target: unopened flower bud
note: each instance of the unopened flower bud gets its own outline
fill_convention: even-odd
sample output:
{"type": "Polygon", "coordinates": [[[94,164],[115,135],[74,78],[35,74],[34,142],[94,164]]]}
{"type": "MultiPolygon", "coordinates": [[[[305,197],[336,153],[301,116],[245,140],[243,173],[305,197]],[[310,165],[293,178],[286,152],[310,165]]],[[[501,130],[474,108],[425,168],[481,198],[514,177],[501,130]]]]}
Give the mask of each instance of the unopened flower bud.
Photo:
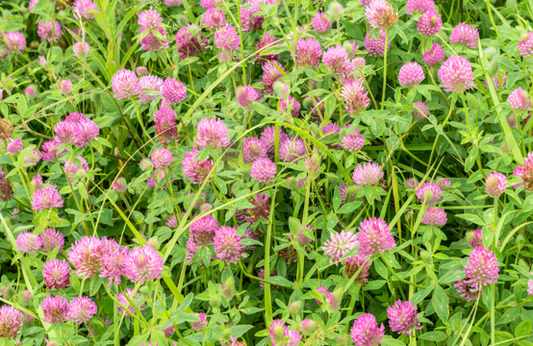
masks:
{"type": "Polygon", "coordinates": [[[213,296],[212,298],[211,296],[209,303],[211,306],[211,307],[215,308],[215,309],[220,307],[221,304],[221,300],[219,296],[213,296]]]}
{"type": "Polygon", "coordinates": [[[401,103],[397,103],[395,106],[395,112],[397,113],[401,113],[403,109],[403,105],[401,103]]]}
{"type": "Polygon", "coordinates": [[[489,75],[492,77],[494,77],[497,73],[499,71],[500,65],[498,61],[496,60],[492,60],[489,64],[488,69],[489,75]]]}
{"type": "Polygon", "coordinates": [[[2,290],[2,295],[4,299],[8,300],[12,298],[16,293],[16,291],[12,288],[14,287],[9,286],[5,286],[2,290]]]}
{"type": "Polygon", "coordinates": [[[208,203],[205,203],[200,206],[200,213],[204,213],[210,211],[212,209],[212,205],[208,203]]]}
{"type": "Polygon", "coordinates": [[[357,195],[357,193],[363,188],[359,185],[350,185],[347,189],[347,194],[350,195],[357,195]]]}
{"type": "Polygon", "coordinates": [[[225,282],[222,286],[222,294],[227,300],[231,300],[233,297],[235,293],[235,282],[233,276],[231,276],[227,278],[225,282]]]}
{"type": "Polygon", "coordinates": [[[144,172],[145,172],[152,169],[153,168],[153,164],[151,160],[147,158],[143,158],[145,159],[142,159],[139,165],[140,169],[144,172]]]}
{"type": "Polygon", "coordinates": [[[354,48],[355,48],[353,43],[351,42],[345,41],[347,42],[344,42],[343,46],[348,54],[349,57],[353,57],[355,54],[354,48]]]}
{"type": "Polygon", "coordinates": [[[87,171],[82,168],[81,168],[76,172],[76,176],[79,178],[83,178],[87,173],[87,171]]]}
{"type": "Polygon", "coordinates": [[[343,13],[343,9],[342,5],[337,2],[333,2],[330,6],[328,12],[329,16],[333,21],[337,21],[338,20],[342,17],[343,13]]]}
{"type": "Polygon", "coordinates": [[[147,245],[151,247],[155,250],[159,250],[160,246],[159,241],[158,242],[157,238],[151,238],[147,241],[147,245]]]}
{"type": "Polygon", "coordinates": [[[202,107],[208,109],[212,109],[216,107],[216,105],[213,100],[209,99],[205,99],[201,104],[202,107]]]}
{"type": "Polygon", "coordinates": [[[312,98],[310,98],[306,97],[302,102],[302,106],[307,110],[311,109],[313,106],[313,102],[312,98]]]}
{"type": "Polygon", "coordinates": [[[309,319],[305,319],[301,322],[300,327],[301,329],[303,334],[306,335],[310,335],[316,328],[316,322],[313,320],[309,319]]]}
{"type": "Polygon", "coordinates": [[[517,235],[515,239],[515,243],[516,245],[520,244],[524,244],[525,242],[525,238],[522,234],[518,234],[520,235],[517,235]]]}
{"type": "Polygon", "coordinates": [[[127,181],[124,177],[120,177],[113,183],[112,188],[115,192],[116,192],[120,194],[125,193],[127,190],[128,185],[127,181]]]}
{"type": "Polygon", "coordinates": [[[298,301],[291,303],[289,306],[289,313],[293,316],[297,315],[300,311],[302,307],[302,301],[298,301]]]}
{"type": "Polygon", "coordinates": [[[151,294],[151,292],[148,286],[144,285],[145,286],[141,286],[140,290],[139,288],[139,293],[144,296],[150,296],[151,294]]]}
{"type": "Polygon", "coordinates": [[[489,46],[484,51],[486,57],[490,60],[495,56],[498,54],[498,50],[495,47],[489,46]]]}
{"type": "Polygon", "coordinates": [[[176,16],[176,20],[178,27],[182,27],[188,24],[189,22],[189,21],[186,15],[181,14],[176,16]]]}
{"type": "Polygon", "coordinates": [[[147,74],[148,74],[148,70],[147,67],[141,66],[140,66],[136,68],[136,72],[138,76],[143,76],[147,74]]]}
{"type": "Polygon", "coordinates": [[[276,81],[273,85],[273,89],[277,97],[284,99],[288,97],[290,93],[290,89],[288,85],[280,81],[276,81]]]}
{"type": "Polygon", "coordinates": [[[332,292],[327,292],[325,301],[326,307],[329,311],[333,311],[339,309],[341,301],[342,301],[343,291],[342,287],[338,287],[332,292]]]}
{"type": "Polygon", "coordinates": [[[39,48],[40,43],[37,41],[35,40],[30,43],[30,48],[34,50],[39,48]]]}
{"type": "Polygon", "coordinates": [[[28,98],[31,99],[35,98],[37,95],[37,87],[34,85],[30,85],[25,89],[25,93],[28,98]]]}
{"type": "Polygon", "coordinates": [[[18,292],[18,297],[19,301],[22,305],[26,305],[31,302],[32,298],[32,295],[30,291],[26,290],[18,292]]]}
{"type": "Polygon", "coordinates": [[[226,340],[229,340],[231,336],[232,332],[231,334],[231,329],[229,328],[224,328],[222,331],[222,338],[226,340]]]}
{"type": "Polygon", "coordinates": [[[425,250],[421,250],[420,253],[421,258],[428,264],[429,264],[433,263],[432,256],[429,252],[425,250]]]}

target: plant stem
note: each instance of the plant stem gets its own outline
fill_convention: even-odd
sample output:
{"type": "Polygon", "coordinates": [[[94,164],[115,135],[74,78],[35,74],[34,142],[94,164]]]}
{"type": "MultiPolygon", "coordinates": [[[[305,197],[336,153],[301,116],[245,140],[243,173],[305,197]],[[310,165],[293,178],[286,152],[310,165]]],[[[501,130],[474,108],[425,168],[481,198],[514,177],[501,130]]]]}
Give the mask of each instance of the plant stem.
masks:
{"type": "Polygon", "coordinates": [[[383,82],[382,99],[381,110],[385,109],[384,108],[385,97],[386,91],[387,69],[387,63],[388,43],[388,30],[386,30],[385,33],[384,59],[383,68],[384,68],[383,75],[383,82]]]}

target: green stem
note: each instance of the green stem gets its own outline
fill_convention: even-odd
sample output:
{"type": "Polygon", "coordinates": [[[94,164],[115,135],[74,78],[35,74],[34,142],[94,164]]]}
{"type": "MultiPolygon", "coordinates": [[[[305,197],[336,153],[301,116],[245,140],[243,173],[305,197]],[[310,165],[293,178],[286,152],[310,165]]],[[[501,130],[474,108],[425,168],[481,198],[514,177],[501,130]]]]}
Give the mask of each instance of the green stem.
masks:
{"type": "Polygon", "coordinates": [[[384,62],[383,66],[384,70],[383,81],[382,99],[381,110],[385,109],[384,108],[384,104],[386,91],[387,69],[387,63],[388,43],[388,30],[386,30],[385,33],[385,39],[384,58],[384,62]]]}

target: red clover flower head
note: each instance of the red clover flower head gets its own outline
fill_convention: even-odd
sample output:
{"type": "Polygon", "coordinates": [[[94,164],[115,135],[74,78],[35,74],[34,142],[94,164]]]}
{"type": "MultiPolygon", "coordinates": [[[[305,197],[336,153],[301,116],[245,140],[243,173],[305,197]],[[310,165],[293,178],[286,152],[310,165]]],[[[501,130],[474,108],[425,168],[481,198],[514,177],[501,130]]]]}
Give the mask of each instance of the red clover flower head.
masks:
{"type": "Polygon", "coordinates": [[[200,159],[196,158],[199,152],[196,148],[187,153],[182,161],[182,168],[183,172],[189,179],[193,183],[198,184],[202,184],[206,178],[207,179],[210,172],[213,166],[213,162],[208,160],[200,161],[200,159]]]}
{"type": "Polygon", "coordinates": [[[366,256],[382,253],[395,247],[396,243],[388,225],[384,220],[376,218],[365,219],[361,224],[360,223],[358,237],[360,244],[359,253],[366,256]]]}
{"type": "Polygon", "coordinates": [[[15,53],[18,51],[24,51],[26,48],[26,39],[23,34],[17,31],[11,31],[13,32],[8,32],[4,34],[3,33],[3,37],[7,43],[6,46],[6,51],[9,53],[15,53]]]}
{"type": "Polygon", "coordinates": [[[175,143],[178,139],[178,136],[176,120],[176,113],[173,109],[163,106],[162,105],[154,115],[155,130],[159,140],[162,144],[167,145],[174,141],[175,143]]]}
{"type": "Polygon", "coordinates": [[[226,22],[225,15],[223,14],[225,13],[220,10],[215,8],[211,8],[206,11],[202,16],[202,26],[208,29],[209,30],[216,30],[224,26],[225,26],[226,22]]]}
{"type": "Polygon", "coordinates": [[[37,33],[42,41],[47,41],[51,43],[52,39],[56,42],[61,38],[62,34],[62,29],[60,24],[58,20],[54,21],[56,22],[48,21],[44,24],[41,18],[38,24],[38,28],[37,33]]]}
{"type": "Polygon", "coordinates": [[[402,302],[401,300],[397,300],[395,304],[387,309],[387,315],[389,320],[389,324],[392,330],[400,334],[404,334],[412,336],[412,331],[418,329],[423,329],[418,320],[417,311],[416,305],[414,307],[411,301],[402,302]]]}
{"type": "Polygon", "coordinates": [[[423,102],[415,102],[413,105],[412,111],[412,115],[413,115],[415,121],[420,121],[425,119],[430,116],[430,112],[428,106],[423,102]]]}
{"type": "Polygon", "coordinates": [[[53,297],[48,295],[41,303],[41,307],[43,310],[44,315],[43,322],[54,324],[66,322],[68,317],[69,305],[67,299],[61,296],[57,296],[53,297]]]}
{"type": "Polygon", "coordinates": [[[410,15],[418,13],[426,13],[429,11],[435,11],[436,7],[435,4],[433,0],[408,0],[406,5],[405,12],[410,15]]]}
{"type": "Polygon", "coordinates": [[[42,276],[47,288],[52,289],[62,289],[70,286],[70,273],[71,269],[66,260],[52,259],[44,263],[43,268],[42,276]]]}
{"type": "Polygon", "coordinates": [[[461,297],[465,299],[467,302],[476,300],[481,292],[482,291],[478,288],[476,284],[470,284],[468,278],[464,278],[466,279],[461,279],[457,281],[454,285],[455,289],[459,292],[461,297]]]}
{"type": "Polygon", "coordinates": [[[354,152],[359,150],[364,146],[365,142],[365,138],[360,133],[358,129],[356,128],[353,133],[345,135],[342,138],[341,144],[343,148],[351,152],[354,152]]]}
{"type": "Polygon", "coordinates": [[[478,29],[475,27],[464,23],[460,23],[455,27],[450,35],[450,43],[455,43],[462,44],[470,48],[475,49],[477,48],[477,44],[479,37],[478,29]]]}
{"type": "Polygon", "coordinates": [[[358,275],[355,279],[354,282],[364,285],[366,282],[369,275],[369,270],[372,263],[369,261],[369,257],[361,254],[356,254],[358,255],[351,256],[343,260],[346,266],[345,269],[345,273],[348,278],[352,278],[357,272],[361,267],[361,270],[358,275]]]}
{"type": "Polygon", "coordinates": [[[427,182],[417,188],[416,195],[418,199],[419,197],[420,203],[426,203],[426,206],[431,206],[437,203],[441,196],[441,189],[436,183],[427,182]]]}
{"type": "Polygon", "coordinates": [[[279,150],[280,159],[285,162],[293,162],[299,159],[304,156],[307,150],[306,149],[305,144],[302,139],[298,138],[290,137],[280,143],[279,150]]]}
{"type": "Polygon", "coordinates": [[[242,87],[238,87],[236,92],[237,100],[240,106],[245,109],[249,109],[252,104],[259,99],[259,96],[256,90],[251,86],[246,86],[242,87]]]}
{"type": "Polygon", "coordinates": [[[528,92],[524,90],[520,87],[519,87],[513,91],[509,96],[507,100],[511,107],[515,112],[522,112],[527,109],[531,107],[531,103],[529,97],[528,92]]]}
{"type": "Polygon", "coordinates": [[[74,266],[77,275],[84,278],[89,279],[99,271],[104,254],[101,241],[99,238],[92,236],[85,236],[80,239],[75,241],[70,250],[67,250],[68,261],[74,266]]]}
{"type": "MultiPolygon", "coordinates": [[[[374,57],[383,56],[385,55],[385,37],[386,33],[384,29],[379,29],[378,37],[375,37],[375,35],[372,35],[372,31],[367,32],[365,37],[365,41],[363,45],[366,49],[369,55],[374,57]]],[[[387,52],[390,48],[390,41],[387,46],[387,52]]]]}
{"type": "Polygon", "coordinates": [[[296,47],[296,64],[299,66],[314,67],[318,67],[318,66],[322,52],[320,44],[317,40],[310,38],[302,38],[297,41],[296,47]]]}
{"type": "Polygon", "coordinates": [[[268,149],[266,145],[265,145],[263,141],[257,138],[252,137],[244,139],[243,148],[243,159],[245,164],[252,163],[259,159],[263,159],[267,158],[268,153],[268,149]]]}
{"type": "Polygon", "coordinates": [[[42,242],[41,238],[37,235],[27,231],[18,234],[16,241],[17,249],[24,253],[33,254],[37,254],[41,248],[42,242]]]}
{"type": "Polygon", "coordinates": [[[197,313],[196,315],[200,320],[201,321],[192,322],[191,325],[192,329],[196,331],[201,331],[205,329],[207,327],[208,323],[205,313],[197,313]]]}
{"type": "Polygon", "coordinates": [[[470,257],[464,269],[467,279],[466,284],[474,285],[480,289],[484,286],[486,286],[497,281],[499,274],[498,261],[492,251],[481,246],[479,246],[470,252],[470,257]]]}
{"type": "Polygon", "coordinates": [[[345,48],[341,45],[337,45],[329,48],[323,55],[322,59],[325,65],[334,73],[339,73],[343,71],[343,67],[345,62],[348,58],[348,54],[345,48]]]}
{"type": "Polygon", "coordinates": [[[385,331],[385,328],[383,324],[379,327],[373,314],[365,313],[355,320],[350,334],[352,340],[356,346],[376,346],[382,343],[385,331]]]}
{"type": "Polygon", "coordinates": [[[68,314],[68,318],[73,320],[74,323],[79,324],[86,323],[97,313],[98,309],[96,305],[90,297],[81,296],[73,299],[70,303],[68,314]]]}
{"type": "Polygon", "coordinates": [[[52,252],[55,248],[59,248],[57,252],[59,253],[62,252],[64,245],[64,236],[58,231],[52,228],[47,228],[40,234],[40,238],[42,243],[41,250],[48,254],[52,252]]]}
{"type": "Polygon", "coordinates": [[[18,333],[23,324],[21,319],[22,315],[20,311],[16,309],[9,305],[4,305],[0,307],[0,338],[5,338],[14,339],[18,333]]]}
{"type": "Polygon", "coordinates": [[[417,24],[417,28],[419,32],[422,36],[430,37],[436,34],[441,30],[442,26],[442,20],[440,16],[437,12],[431,10],[424,13],[417,24]]]}
{"type": "Polygon", "coordinates": [[[376,185],[379,181],[384,175],[383,168],[379,164],[371,162],[367,162],[358,165],[354,170],[352,177],[356,185],[367,185],[372,186],[376,185]]]}
{"type": "Polygon", "coordinates": [[[149,95],[145,93],[150,92],[160,92],[163,81],[161,78],[154,76],[150,75],[146,75],[141,77],[139,81],[139,85],[142,90],[139,96],[139,103],[150,103],[157,98],[157,95],[149,95]]]}
{"type": "Polygon", "coordinates": [[[503,194],[507,186],[507,179],[503,173],[495,172],[488,175],[486,179],[486,188],[487,192],[490,196],[494,198],[498,198],[502,194],[503,194]]]}
{"type": "Polygon", "coordinates": [[[168,150],[164,148],[159,148],[155,149],[151,156],[151,159],[153,163],[155,168],[159,170],[163,170],[165,169],[172,163],[173,157],[172,153],[168,150]]]}
{"type": "Polygon", "coordinates": [[[281,79],[286,72],[284,68],[276,61],[269,61],[264,64],[262,68],[263,68],[263,72],[262,81],[264,84],[264,89],[266,93],[273,93],[273,85],[277,80],[281,79]]]}
{"type": "Polygon", "coordinates": [[[290,96],[286,99],[281,99],[279,103],[279,110],[281,114],[286,113],[290,111],[292,117],[296,118],[298,117],[301,106],[299,102],[294,98],[294,97],[290,96]]]}
{"type": "Polygon", "coordinates": [[[341,260],[344,255],[354,248],[360,246],[360,242],[357,235],[351,232],[342,231],[339,233],[333,232],[329,241],[324,242],[323,250],[325,255],[331,256],[330,263],[335,263],[341,260]]]}
{"type": "Polygon", "coordinates": [[[124,268],[124,275],[129,278],[133,282],[143,282],[154,279],[157,279],[161,277],[163,270],[163,260],[157,251],[148,245],[144,245],[142,246],[134,247],[129,253],[125,261],[124,268]]]}
{"type": "MultiPolygon", "coordinates": [[[[282,43],[276,43],[275,45],[276,38],[268,33],[269,32],[265,32],[265,33],[261,40],[255,44],[255,48],[257,52],[258,51],[266,47],[272,47],[276,45],[280,45],[282,43]]],[[[256,60],[258,64],[262,65],[268,61],[275,61],[279,58],[279,54],[268,54],[264,55],[258,54],[256,56],[256,60]]]]}
{"type": "Polygon", "coordinates": [[[80,17],[82,17],[86,19],[93,19],[95,18],[94,14],[87,12],[90,11],[98,11],[98,8],[96,4],[91,0],[75,0],[73,5],[72,7],[75,19],[80,19],[80,17]]]}
{"type": "Polygon", "coordinates": [[[441,46],[437,43],[434,43],[429,51],[428,51],[423,55],[423,59],[426,65],[430,67],[434,66],[441,62],[441,61],[445,59],[445,53],[441,46]]]}
{"type": "Polygon", "coordinates": [[[320,34],[323,34],[329,31],[331,25],[330,20],[324,13],[318,12],[313,18],[311,22],[311,24],[316,32],[320,34]]]}
{"type": "Polygon", "coordinates": [[[425,77],[422,67],[416,62],[408,62],[401,67],[398,76],[399,84],[406,87],[411,87],[415,86],[423,81],[425,77]]]}
{"type": "Polygon", "coordinates": [[[114,95],[117,99],[129,99],[133,98],[141,93],[141,86],[135,73],[130,70],[126,69],[121,69],[115,73],[112,79],[112,87],[114,95]]]}
{"type": "Polygon", "coordinates": [[[442,226],[446,224],[447,220],[447,216],[444,210],[436,207],[434,208],[427,208],[426,213],[426,214],[422,216],[421,221],[423,224],[431,226],[442,226]]]}
{"type": "Polygon", "coordinates": [[[144,27],[152,29],[157,27],[163,20],[161,16],[156,10],[152,9],[141,12],[141,13],[138,14],[138,24],[142,27],[144,27]]]}
{"type": "Polygon", "coordinates": [[[243,252],[243,248],[241,245],[241,238],[236,232],[235,227],[222,226],[215,234],[214,241],[215,253],[217,254],[217,258],[222,261],[228,263],[236,263],[240,258],[244,258],[247,256],[243,252]]]}
{"type": "Polygon", "coordinates": [[[520,54],[525,58],[530,57],[533,55],[533,31],[530,31],[524,39],[520,41],[518,45],[518,49],[520,54]]]}
{"type": "Polygon", "coordinates": [[[272,162],[270,159],[266,158],[256,159],[251,168],[250,174],[252,178],[262,183],[266,183],[274,181],[275,176],[277,172],[277,168],[276,163],[272,162]]]}
{"type": "MultiPolygon", "coordinates": [[[[276,131],[274,126],[269,126],[263,131],[260,139],[266,147],[267,148],[267,152],[270,156],[274,154],[275,147],[276,135],[275,133],[276,131]]],[[[280,144],[290,138],[288,137],[282,130],[280,126],[278,133],[278,139],[280,144]]]]}
{"type": "Polygon", "coordinates": [[[204,118],[198,123],[197,130],[198,134],[197,135],[196,143],[201,150],[208,147],[219,148],[224,148],[229,146],[230,142],[228,135],[228,130],[225,124],[218,118],[212,119],[204,118]]]}
{"type": "Polygon", "coordinates": [[[85,58],[88,54],[90,48],[88,44],[87,43],[83,41],[78,41],[80,42],[76,42],[72,47],[73,50],[76,56],[80,59],[81,59],[85,58]]]}
{"type": "Polygon", "coordinates": [[[394,12],[394,10],[390,4],[385,0],[372,0],[370,4],[365,9],[365,13],[367,20],[371,27],[375,28],[379,28],[387,30],[393,26],[398,20],[398,14],[394,12]]]}
{"type": "Polygon", "coordinates": [[[187,90],[183,83],[174,78],[168,77],[164,82],[161,87],[161,93],[164,99],[171,104],[176,104],[184,100],[187,94],[187,90]]]}
{"type": "Polygon", "coordinates": [[[50,187],[45,187],[42,189],[34,192],[32,199],[32,210],[43,210],[53,208],[58,208],[63,207],[63,200],[56,188],[50,187]]]}
{"type": "Polygon", "coordinates": [[[461,93],[475,86],[473,73],[471,64],[466,58],[455,55],[447,59],[442,65],[438,72],[439,78],[442,82],[441,86],[447,91],[461,93]]]}
{"type": "Polygon", "coordinates": [[[364,85],[362,80],[356,79],[358,80],[351,80],[344,84],[341,91],[341,95],[344,100],[346,104],[346,110],[350,115],[355,115],[362,111],[366,109],[370,103],[370,100],[368,96],[368,92],[365,90],[364,85]]]}
{"type": "Polygon", "coordinates": [[[480,246],[483,246],[482,230],[480,229],[475,229],[477,230],[467,232],[466,237],[468,242],[470,246],[474,249],[480,246]]]}
{"type": "Polygon", "coordinates": [[[141,294],[136,293],[133,295],[133,288],[127,288],[126,290],[118,294],[117,300],[121,305],[117,304],[119,314],[124,314],[124,306],[127,310],[125,314],[126,316],[132,316],[136,315],[135,307],[139,308],[139,310],[143,310],[141,308],[145,303],[145,298],[140,295],[141,294]],[[131,305],[130,301],[133,302],[134,306],[131,305]]]}

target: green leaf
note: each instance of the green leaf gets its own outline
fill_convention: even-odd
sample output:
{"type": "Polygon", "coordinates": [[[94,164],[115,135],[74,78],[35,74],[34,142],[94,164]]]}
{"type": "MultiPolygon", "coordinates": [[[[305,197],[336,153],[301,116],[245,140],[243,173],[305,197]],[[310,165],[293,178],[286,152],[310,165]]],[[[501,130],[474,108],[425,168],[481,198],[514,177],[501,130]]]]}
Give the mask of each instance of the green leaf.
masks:
{"type": "Polygon", "coordinates": [[[290,281],[283,277],[279,276],[275,276],[273,277],[269,277],[268,279],[269,283],[275,284],[286,287],[290,287],[294,286],[294,283],[290,281]]]}
{"type": "Polygon", "coordinates": [[[251,325],[239,325],[231,328],[231,334],[234,338],[238,338],[240,337],[249,330],[253,328],[255,326],[251,325]]]}
{"type": "Polygon", "coordinates": [[[497,324],[506,324],[511,322],[517,319],[520,314],[522,308],[518,307],[513,307],[515,308],[507,309],[497,322],[497,324]]]}
{"type": "Polygon", "coordinates": [[[416,293],[412,296],[411,301],[414,304],[412,305],[416,305],[419,303],[423,300],[429,295],[436,285],[432,284],[423,290],[416,293]]]}
{"type": "Polygon", "coordinates": [[[366,291],[371,290],[376,290],[381,288],[386,282],[385,280],[373,280],[364,287],[365,292],[366,291]]]}
{"type": "Polygon", "coordinates": [[[361,201],[355,201],[343,205],[337,212],[339,214],[346,214],[351,212],[358,208],[362,203],[361,201]]]}
{"type": "Polygon", "coordinates": [[[449,315],[448,302],[448,298],[444,290],[440,285],[436,285],[433,294],[432,302],[436,312],[442,321],[447,321],[449,315]]]}
{"type": "Polygon", "coordinates": [[[532,322],[528,320],[529,321],[524,321],[517,326],[515,330],[515,337],[530,335],[532,330],[532,322]]]}
{"type": "Polygon", "coordinates": [[[419,338],[419,339],[437,342],[443,341],[447,339],[448,337],[445,333],[438,331],[433,331],[421,335],[419,338]]]}

